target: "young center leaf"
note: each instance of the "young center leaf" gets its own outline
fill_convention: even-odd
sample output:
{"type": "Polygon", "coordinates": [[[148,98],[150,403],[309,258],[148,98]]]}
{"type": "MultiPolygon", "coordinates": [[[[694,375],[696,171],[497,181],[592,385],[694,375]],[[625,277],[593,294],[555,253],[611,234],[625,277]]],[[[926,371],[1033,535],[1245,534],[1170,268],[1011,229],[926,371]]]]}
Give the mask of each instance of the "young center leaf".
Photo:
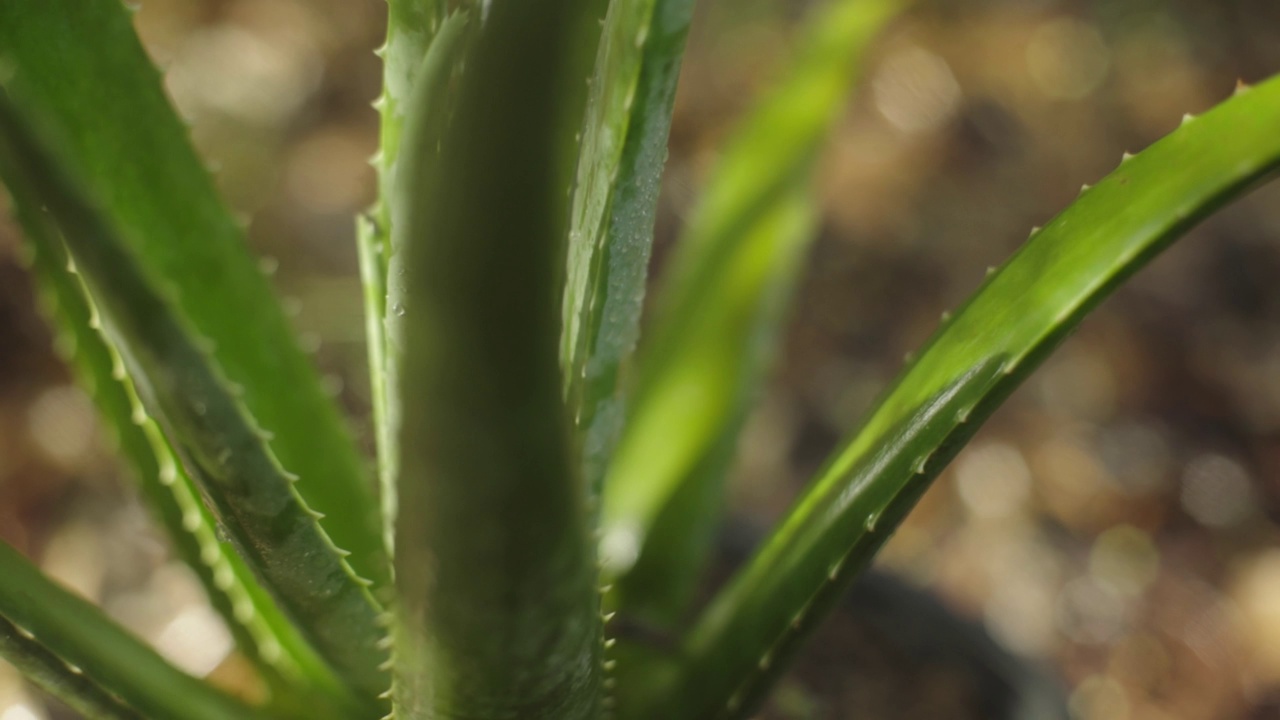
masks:
{"type": "Polygon", "coordinates": [[[597,717],[602,701],[601,624],[584,484],[573,457],[571,421],[563,400],[558,345],[570,173],[564,162],[565,123],[579,123],[582,109],[566,99],[580,96],[583,76],[573,76],[576,30],[591,0],[481,3],[446,20],[415,83],[394,189],[403,212],[392,219],[392,246],[405,257],[406,293],[398,316],[400,393],[390,398],[400,416],[394,562],[398,593],[394,699],[397,716],[587,720],[597,717]]]}

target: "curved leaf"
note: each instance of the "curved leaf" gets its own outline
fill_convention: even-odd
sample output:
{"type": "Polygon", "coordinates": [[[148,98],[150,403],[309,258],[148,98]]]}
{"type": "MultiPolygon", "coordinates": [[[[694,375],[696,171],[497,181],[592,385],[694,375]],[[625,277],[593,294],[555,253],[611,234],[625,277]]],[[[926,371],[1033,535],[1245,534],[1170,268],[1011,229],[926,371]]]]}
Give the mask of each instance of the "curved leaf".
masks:
{"type": "Polygon", "coordinates": [[[943,326],[875,409],[859,433],[836,454],[770,539],[712,604],[684,642],[681,665],[650,681],[662,686],[666,704],[640,704],[637,717],[740,719],[749,716],[805,635],[815,627],[853,577],[868,562],[935,477],[993,410],[1109,292],[1198,221],[1280,166],[1280,77],[1225,102],[1134,157],[1126,157],[1121,166],[1038,232],[943,326]]]}
{"type": "Polygon", "coordinates": [[[60,334],[58,346],[66,351],[80,383],[93,398],[123,452],[137,472],[141,493],[173,541],[175,553],[197,574],[213,606],[225,620],[241,650],[256,663],[274,692],[290,696],[281,700],[309,705],[312,716],[354,706],[355,700],[281,612],[231,546],[218,540],[214,519],[199,497],[198,491],[156,423],[147,414],[135,392],[121,358],[93,326],[96,313],[77,278],[68,271],[69,258],[47,216],[37,210],[38,204],[22,195],[22,188],[14,188],[15,207],[29,242],[31,266],[42,291],[42,304],[60,334]]]}
{"type": "Polygon", "coordinates": [[[297,490],[312,508],[327,515],[326,530],[351,556],[351,563],[361,575],[383,585],[389,581],[372,487],[341,418],[321,387],[314,369],[292,338],[293,333],[255,259],[247,251],[241,229],[223,204],[188,140],[187,130],[167,103],[157,71],[151,65],[132,28],[130,12],[117,0],[6,0],[0,3],[0,63],[10,66],[13,76],[6,84],[20,103],[42,109],[45,133],[66,151],[64,161],[116,227],[129,229],[123,238],[136,263],[148,274],[182,290],[170,299],[193,332],[213,343],[212,353],[228,378],[243,389],[243,406],[272,436],[268,445],[284,466],[301,478],[297,490]]]}
{"type": "Polygon", "coordinates": [[[218,361],[175,314],[169,298],[134,260],[122,238],[94,208],[35,138],[8,98],[0,94],[0,171],[11,189],[48,209],[101,315],[100,322],[112,345],[118,348],[147,410],[156,417],[234,546],[326,660],[369,699],[384,691],[389,681],[380,668],[385,653],[379,649],[378,605],[317,522],[317,515],[296,493],[295,477],[283,469],[241,402],[237,388],[224,377],[218,361]]]}
{"type": "MultiPolygon", "coordinates": [[[[11,656],[21,665],[43,673],[56,656],[75,675],[83,674],[138,715],[152,720],[245,720],[262,717],[257,711],[173,667],[152,650],[103,615],[100,609],[53,584],[10,546],[0,542],[0,638],[0,649],[7,651],[15,647],[30,650],[34,644],[46,649],[42,655],[11,656]],[[14,642],[3,630],[12,625],[19,636],[14,642]]],[[[102,695],[82,694],[82,701],[100,703],[102,695]]],[[[61,682],[70,681],[59,673],[61,682]]]]}

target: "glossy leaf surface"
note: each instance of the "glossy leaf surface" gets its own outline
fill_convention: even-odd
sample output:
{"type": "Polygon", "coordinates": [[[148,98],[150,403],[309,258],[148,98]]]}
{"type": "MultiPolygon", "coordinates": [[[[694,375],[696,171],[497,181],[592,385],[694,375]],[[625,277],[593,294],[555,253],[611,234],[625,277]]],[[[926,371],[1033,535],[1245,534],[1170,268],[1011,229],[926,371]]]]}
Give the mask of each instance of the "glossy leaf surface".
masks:
{"type": "Polygon", "coordinates": [[[191,147],[186,128],[170,108],[157,73],[137,40],[126,5],[112,0],[7,0],[0,4],[0,61],[12,75],[7,84],[19,104],[41,109],[44,132],[59,144],[72,173],[117,227],[129,230],[121,237],[145,273],[176,289],[169,297],[193,334],[212,345],[211,352],[228,379],[242,388],[243,407],[272,435],[268,445],[286,469],[300,477],[298,491],[316,511],[327,515],[326,530],[349,553],[357,572],[382,586],[388,577],[371,482],[338,413],[322,389],[314,369],[293,339],[293,332],[244,241],[243,232],[218,197],[215,186],[191,147]]]}
{"type": "Polygon", "coordinates": [[[172,539],[174,550],[199,578],[214,608],[223,616],[241,651],[255,662],[276,695],[277,702],[309,705],[311,714],[328,715],[338,708],[349,708],[356,702],[277,606],[230,544],[219,540],[214,517],[204,505],[196,487],[155,421],[147,414],[120,357],[101,334],[94,310],[78,277],[68,270],[70,261],[48,216],[36,209],[39,204],[14,187],[15,210],[27,236],[32,270],[42,290],[42,304],[59,334],[56,345],[76,371],[79,383],[92,397],[108,427],[114,432],[119,448],[136,471],[140,492],[172,539]]]}
{"type": "Polygon", "coordinates": [[[341,552],[317,525],[316,515],[295,492],[296,478],[283,469],[266,442],[266,433],[253,422],[233,384],[226,379],[216,358],[178,316],[167,292],[135,262],[127,244],[34,135],[30,124],[4,96],[0,96],[0,171],[7,185],[31,207],[45,207],[62,237],[100,315],[99,322],[112,345],[118,349],[148,413],[156,418],[237,551],[320,653],[350,683],[370,699],[384,690],[389,680],[379,668],[384,654],[379,648],[378,608],[367,587],[352,571],[341,552]]]}
{"type": "Polygon", "coordinates": [[[835,455],[776,532],[704,614],[682,647],[683,662],[654,678],[645,697],[665,698],[656,704],[637,703],[632,717],[697,718],[748,718],[808,632],[815,627],[851,579],[873,556],[935,477],[993,410],[1108,293],[1202,218],[1280,167],[1280,79],[1273,79],[1222,104],[1198,119],[1187,118],[1182,127],[1137,156],[1131,157],[1032,237],[938,332],[874,410],[860,431],[835,455]]]}

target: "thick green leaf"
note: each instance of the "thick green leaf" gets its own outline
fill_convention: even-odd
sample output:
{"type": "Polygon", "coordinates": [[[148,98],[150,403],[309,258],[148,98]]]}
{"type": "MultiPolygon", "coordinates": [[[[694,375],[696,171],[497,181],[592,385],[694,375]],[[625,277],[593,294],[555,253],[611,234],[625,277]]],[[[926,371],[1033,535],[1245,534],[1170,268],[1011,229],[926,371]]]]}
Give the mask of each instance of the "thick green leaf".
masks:
{"type": "Polygon", "coordinates": [[[144,720],[142,716],[86,677],[80,668],[69,666],[41,644],[0,615],[0,655],[40,688],[59,699],[78,713],[92,720],[144,720]]]}
{"type": "Polygon", "coordinates": [[[5,95],[0,95],[0,174],[25,206],[44,206],[60,232],[101,317],[100,323],[111,344],[117,347],[147,411],[157,419],[232,543],[323,657],[369,699],[384,690],[390,681],[379,667],[385,654],[378,646],[377,603],[315,520],[317,516],[296,493],[295,477],[283,469],[265,440],[267,434],[253,423],[232,383],[225,378],[217,360],[178,316],[168,293],[136,263],[126,242],[85,197],[33,135],[29,125],[5,95]]]}
{"type": "MultiPolygon", "coordinates": [[[[120,704],[137,712],[121,717],[143,717],[155,720],[245,720],[262,717],[258,712],[197,679],[183,673],[110,620],[99,609],[50,582],[40,571],[8,545],[0,542],[0,638],[0,650],[25,652],[39,646],[44,654],[11,655],[20,666],[34,669],[38,682],[43,668],[50,668],[55,658],[70,668],[73,675],[82,673],[109,695],[120,698],[120,704]],[[4,629],[12,625],[18,638],[13,640],[4,629]]],[[[103,695],[84,694],[75,702],[101,702],[103,695]]],[[[69,680],[61,675],[62,688],[70,688],[69,680]]]]}
{"type": "Polygon", "coordinates": [[[117,439],[120,449],[136,469],[141,493],[174,542],[175,551],[198,575],[213,605],[225,619],[241,650],[256,662],[280,702],[307,705],[311,716],[324,715],[355,705],[353,698],[278,608],[230,545],[218,540],[214,519],[199,497],[198,491],[154,420],[148,416],[136,394],[122,360],[93,325],[95,312],[78,279],[68,271],[69,258],[47,215],[39,211],[38,204],[15,187],[14,197],[17,213],[29,241],[31,266],[42,290],[42,304],[59,331],[58,347],[65,350],[81,385],[88,391],[117,439]]]}
{"type": "Polygon", "coordinates": [[[297,490],[312,508],[327,515],[326,529],[337,544],[352,553],[351,563],[361,575],[381,585],[389,581],[372,487],[339,415],[321,387],[313,368],[294,342],[292,332],[254,258],[247,251],[241,229],[218,198],[215,187],[191,147],[185,127],[170,108],[157,74],[134,34],[129,12],[119,0],[6,0],[0,3],[0,62],[13,71],[8,86],[19,102],[40,107],[46,114],[44,131],[61,144],[73,173],[117,227],[129,229],[124,238],[137,263],[149,275],[181,290],[172,298],[193,332],[213,343],[213,355],[229,379],[243,389],[243,404],[258,423],[273,434],[269,445],[284,466],[301,478],[297,490]]]}
{"type": "Polygon", "coordinates": [[[561,355],[566,374],[566,386],[581,438],[584,475],[596,493],[625,417],[620,371],[637,343],[660,184],[677,82],[694,5],[693,0],[619,0],[611,4],[602,30],[580,146],[570,230],[561,355]]]}
{"type": "Polygon", "coordinates": [[[664,698],[658,703],[638,702],[634,718],[747,718],[807,632],[813,629],[854,575],[869,561],[938,473],[998,405],[1107,294],[1199,220],[1255,184],[1280,164],[1280,77],[1229,100],[1198,119],[1188,118],[1181,128],[1122,165],[1041,230],[944,325],[872,413],[860,432],[837,453],[772,537],[711,606],[685,641],[679,666],[650,680],[662,688],[640,696],[664,698]]]}
{"type": "MultiPolygon", "coordinates": [[[[365,288],[370,363],[374,398],[374,419],[377,433],[384,519],[396,517],[397,441],[400,421],[396,404],[386,399],[399,395],[400,325],[407,292],[403,258],[392,241],[393,227],[406,210],[397,203],[396,178],[401,156],[402,137],[412,95],[419,92],[420,77],[429,74],[425,58],[453,20],[454,11],[476,5],[466,0],[390,0],[386,44],[377,52],[384,59],[384,84],[382,94],[374,104],[381,114],[381,144],[373,162],[379,176],[379,200],[369,214],[359,221],[359,242],[363,283],[365,288]]],[[[593,17],[601,13],[608,0],[588,0],[589,11],[575,23],[585,41],[575,44],[587,49],[601,31],[593,17]]],[[[386,535],[389,549],[394,541],[394,531],[387,520],[386,535]]],[[[448,47],[435,52],[441,57],[452,52],[448,47]]],[[[575,62],[582,62],[582,52],[575,52],[575,62]]],[[[454,42],[446,37],[445,44],[454,42]]]]}
{"type": "Polygon", "coordinates": [[[562,167],[564,122],[578,122],[582,109],[565,100],[581,94],[573,74],[576,30],[590,0],[487,3],[449,21],[457,35],[446,47],[442,30],[417,81],[395,189],[405,213],[392,223],[393,244],[406,259],[407,296],[400,316],[403,339],[401,408],[399,514],[396,522],[395,569],[399,592],[395,698],[397,714],[410,717],[586,719],[596,717],[601,702],[600,623],[584,488],[571,453],[571,425],[562,397],[558,350],[569,168],[562,167]]]}
{"type": "Polygon", "coordinates": [[[744,120],[719,162],[678,248],[657,305],[657,315],[641,352],[640,380],[627,426],[606,481],[602,551],[608,573],[627,574],[620,584],[622,611],[669,621],[685,608],[714,535],[725,476],[734,455],[736,440],[768,367],[778,329],[807,248],[815,234],[815,211],[810,182],[819,150],[846,103],[850,85],[860,69],[860,58],[883,24],[905,6],[903,0],[839,0],[815,9],[798,44],[799,54],[769,97],[744,120]]]}

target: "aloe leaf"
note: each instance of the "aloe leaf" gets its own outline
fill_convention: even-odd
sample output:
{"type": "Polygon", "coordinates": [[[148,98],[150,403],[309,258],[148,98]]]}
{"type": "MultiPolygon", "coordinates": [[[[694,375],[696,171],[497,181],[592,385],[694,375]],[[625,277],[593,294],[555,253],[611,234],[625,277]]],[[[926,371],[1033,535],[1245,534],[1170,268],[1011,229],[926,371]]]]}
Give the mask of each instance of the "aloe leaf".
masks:
{"type": "Polygon", "coordinates": [[[602,555],[608,574],[626,575],[619,584],[622,610],[668,621],[684,610],[713,537],[725,476],[734,455],[736,439],[766,373],[785,308],[816,227],[810,181],[821,146],[846,103],[849,87],[861,68],[859,60],[879,29],[906,4],[900,0],[840,0],[816,8],[798,42],[799,53],[777,87],[744,121],[723,153],[671,263],[670,275],[657,301],[657,313],[640,355],[639,382],[627,426],[605,484],[602,555]]]}
{"type": "Polygon", "coordinates": [[[147,415],[126,372],[122,359],[93,325],[95,312],[78,279],[68,271],[69,259],[47,217],[38,210],[38,204],[15,188],[14,196],[18,217],[28,238],[30,263],[42,291],[42,305],[60,333],[58,343],[75,369],[81,386],[91,395],[125,455],[136,470],[140,491],[173,541],[175,553],[190,566],[203,585],[213,607],[222,615],[241,650],[255,662],[270,686],[281,701],[308,705],[312,716],[332,708],[352,708],[356,701],[260,586],[244,562],[229,545],[218,540],[214,518],[201,501],[198,491],[154,420],[147,415]]]}
{"type": "Polygon", "coordinates": [[[635,561],[619,582],[619,611],[642,621],[662,625],[679,621],[696,589],[696,582],[716,533],[724,482],[749,405],[763,379],[779,325],[815,225],[816,212],[808,183],[799,183],[789,193],[772,199],[741,237],[742,245],[717,270],[718,298],[689,312],[706,312],[697,326],[702,332],[688,336],[677,361],[663,369],[663,375],[644,398],[619,454],[620,489],[610,499],[626,502],[626,491],[641,492],[640,450],[655,451],[648,480],[676,483],[648,525],[642,552],[635,558],[636,520],[609,513],[620,505],[606,504],[608,526],[601,551],[617,553],[609,559],[635,561]]]}
{"type": "Polygon", "coordinates": [[[937,333],[873,411],[860,431],[835,455],[768,541],[704,614],[684,642],[680,666],[654,681],[674,704],[642,707],[636,717],[693,718],[747,718],[804,636],[815,627],[853,577],[878,550],[934,478],[989,415],[1106,295],[1200,220],[1280,167],[1280,77],[1227,101],[1130,158],[1032,237],[937,333]]]}
{"type": "Polygon", "coordinates": [[[665,161],[675,92],[694,5],[693,0],[618,0],[610,4],[601,36],[581,140],[570,228],[561,356],[567,376],[565,383],[581,437],[584,474],[596,494],[625,416],[620,370],[636,347],[661,177],[665,161]]]}
{"type": "Polygon", "coordinates": [[[395,572],[399,598],[395,698],[396,715],[407,717],[529,718],[594,719],[601,704],[601,621],[583,485],[571,454],[571,422],[563,401],[558,349],[569,174],[561,141],[565,122],[579,122],[583,107],[570,107],[583,79],[572,77],[578,23],[589,0],[549,0],[541,3],[493,2],[452,18],[457,33],[447,54],[433,46],[415,91],[395,189],[405,213],[392,223],[393,244],[406,259],[407,292],[402,319],[401,405],[399,516],[396,521],[395,572]]]}
{"type": "Polygon", "coordinates": [[[378,648],[378,608],[365,582],[354,575],[343,554],[317,524],[317,514],[297,495],[295,477],[284,470],[242,404],[237,390],[224,376],[217,360],[177,315],[167,293],[135,261],[121,235],[96,210],[33,135],[28,124],[6,96],[0,94],[0,173],[14,193],[48,209],[101,316],[99,322],[111,343],[118,349],[147,411],[157,419],[233,545],[321,655],[358,690],[371,699],[390,683],[379,667],[385,653],[378,648]]]}
{"type": "Polygon", "coordinates": [[[391,438],[387,399],[388,375],[385,321],[387,301],[386,268],[382,257],[385,245],[377,214],[370,213],[356,217],[356,238],[364,312],[365,331],[376,461],[380,492],[379,497],[383,548],[389,558],[393,550],[393,538],[391,520],[395,515],[396,502],[393,485],[387,479],[393,476],[386,460],[391,456],[391,438]]]}
{"type": "Polygon", "coordinates": [[[131,709],[86,677],[80,668],[69,666],[32,637],[28,638],[19,628],[0,616],[0,655],[37,686],[60,700],[78,713],[92,720],[143,720],[143,716],[131,709]]]}
{"type": "MultiPolygon", "coordinates": [[[[108,695],[119,698],[120,704],[136,712],[138,716],[160,720],[239,720],[262,717],[257,711],[201,681],[179,671],[152,650],[103,615],[99,609],[50,582],[40,571],[7,544],[0,543],[0,635],[6,636],[0,648],[45,649],[42,655],[13,656],[20,666],[37,662],[44,666],[55,658],[67,666],[71,673],[89,678],[108,695]],[[7,640],[6,626],[14,626],[18,640],[7,640]]],[[[85,694],[84,701],[96,699],[85,694]]]]}
{"type": "Polygon", "coordinates": [[[357,572],[383,586],[389,579],[372,484],[338,413],[320,385],[315,371],[295,342],[290,327],[255,259],[248,253],[240,226],[220,201],[212,181],[192,149],[186,129],[168,104],[160,80],[134,33],[126,4],[107,0],[7,0],[0,4],[0,62],[13,71],[7,86],[20,103],[44,110],[45,132],[65,148],[65,161],[116,227],[129,229],[124,239],[140,268],[182,290],[172,300],[194,332],[214,344],[213,354],[229,379],[243,388],[243,404],[261,426],[273,433],[269,445],[284,466],[301,478],[297,490],[316,511],[327,514],[326,531],[349,553],[357,572]]]}
{"type": "Polygon", "coordinates": [[[378,236],[384,245],[379,251],[385,277],[387,260],[390,256],[390,208],[387,204],[394,186],[404,128],[409,112],[414,87],[428,51],[448,16],[446,0],[388,0],[387,40],[376,53],[383,59],[384,67],[382,93],[374,106],[380,113],[380,146],[373,162],[379,174],[380,204],[375,210],[378,221],[378,236]]]}
{"type": "Polygon", "coordinates": [[[368,214],[357,220],[357,242],[364,294],[366,330],[383,523],[384,545],[390,552],[394,542],[393,521],[396,515],[396,446],[398,418],[387,415],[396,406],[388,400],[397,393],[398,379],[394,348],[388,346],[388,325],[396,323],[396,309],[403,307],[403,283],[390,283],[392,201],[403,129],[406,119],[411,92],[428,51],[445,21],[445,2],[441,0],[389,0],[386,42],[376,53],[384,61],[382,93],[373,105],[380,115],[380,145],[371,162],[378,175],[378,200],[368,214]],[[389,298],[393,285],[396,298],[389,298]]]}

